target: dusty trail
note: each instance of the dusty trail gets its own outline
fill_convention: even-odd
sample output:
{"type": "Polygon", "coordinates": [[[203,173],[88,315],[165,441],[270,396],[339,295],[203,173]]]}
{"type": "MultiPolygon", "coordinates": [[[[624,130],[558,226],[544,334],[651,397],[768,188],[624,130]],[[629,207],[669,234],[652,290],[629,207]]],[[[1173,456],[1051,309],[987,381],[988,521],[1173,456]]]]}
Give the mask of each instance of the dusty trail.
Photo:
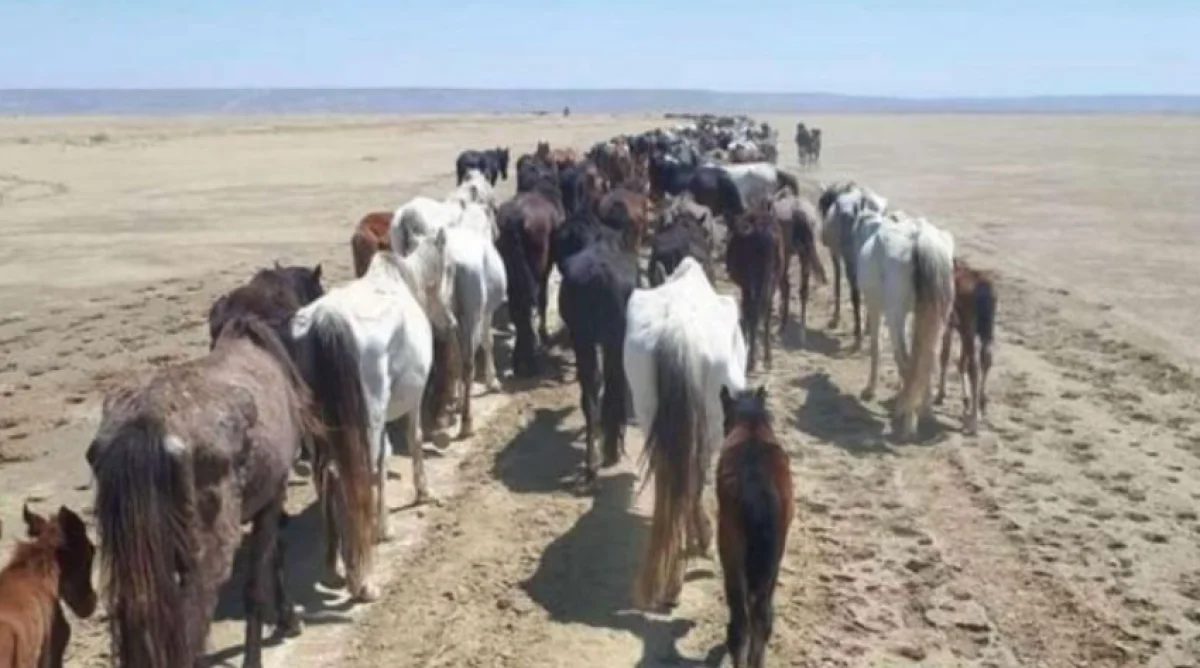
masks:
{"type": "MultiPolygon", "coordinates": [[[[959,434],[957,382],[926,441],[906,446],[887,441],[887,406],[897,380],[885,341],[880,401],[860,402],[868,360],[845,352],[851,335],[824,330],[830,289],[818,290],[810,315],[809,349],[794,348],[794,329],[776,349],[775,368],[759,377],[769,384],[779,432],[792,455],[799,507],[778,592],[772,666],[1196,666],[1200,651],[1200,382],[1160,340],[1129,324],[1148,311],[1137,290],[1112,290],[1128,274],[1156,286],[1155,305],[1188,267],[1155,268],[1134,261],[1090,284],[1087,256],[1048,259],[1067,248],[1053,231],[1069,227],[1112,256],[1155,235],[1175,240],[1169,261],[1189,253],[1177,219],[1157,209],[1133,228],[1118,222],[1147,199],[1109,193],[1083,216],[1052,202],[1056,183],[1078,196],[1096,159],[1125,167],[1130,190],[1140,192],[1147,161],[1089,153],[1091,130],[1118,133],[1116,121],[997,120],[829,118],[827,178],[852,174],[952,229],[970,258],[1000,270],[999,342],[992,382],[990,426],[979,438],[959,434]],[[1051,180],[1039,169],[1043,143],[1065,156],[1051,180]]],[[[662,123],[660,118],[573,118],[569,121],[513,119],[324,120],[112,126],[103,145],[85,142],[95,128],[0,124],[0,136],[20,132],[29,142],[0,140],[1,227],[13,234],[0,256],[0,517],[14,527],[23,500],[86,508],[91,497],[81,453],[91,436],[102,391],[128,375],[198,354],[206,348],[204,316],[211,299],[275,258],[323,263],[335,283],[350,273],[346,239],[357,216],[411,194],[443,192],[458,148],[511,143],[516,151],[542,138],[583,146],[601,137],[662,123]]],[[[632,430],[627,460],[605,475],[597,495],[579,495],[570,481],[583,459],[576,388],[569,356],[559,350],[545,379],[478,402],[477,438],[429,451],[431,484],[446,500],[442,508],[403,509],[412,494],[408,461],[393,459],[393,519],[400,537],[379,558],[386,595],[374,606],[345,609],[337,595],[314,588],[317,530],[307,485],[294,487],[291,582],[308,614],[305,634],[267,652],[271,668],[354,666],[671,666],[716,664],[726,621],[716,561],[695,560],[679,607],[669,616],[632,612],[629,594],[643,539],[649,498],[636,496],[640,436],[632,430]]],[[[222,601],[211,647],[219,665],[240,665],[240,581],[234,579],[222,601]]],[[[99,622],[76,625],[69,666],[105,666],[107,642],[99,622]]],[[[1138,120],[1115,146],[1148,153],[1147,137],[1178,137],[1182,121],[1138,120]]],[[[1155,172],[1153,192],[1181,207],[1196,166],[1155,172]]],[[[1180,306],[1156,323],[1178,341],[1189,312],[1180,306]]],[[[1198,155],[1183,142],[1163,155],[1198,155]]]]}

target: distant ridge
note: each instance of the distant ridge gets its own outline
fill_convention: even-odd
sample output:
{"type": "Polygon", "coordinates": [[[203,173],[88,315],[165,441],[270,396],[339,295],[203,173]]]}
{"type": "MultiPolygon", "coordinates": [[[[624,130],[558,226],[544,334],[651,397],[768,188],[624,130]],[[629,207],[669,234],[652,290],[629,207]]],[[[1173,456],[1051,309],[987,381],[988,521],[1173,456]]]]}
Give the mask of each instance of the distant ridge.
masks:
{"type": "Polygon", "coordinates": [[[742,93],[692,90],[528,90],[399,88],[350,89],[261,89],[25,89],[0,90],[0,115],[145,115],[338,113],[418,114],[437,113],[501,113],[558,112],[565,106],[582,113],[689,112],[920,113],[1200,113],[1200,96],[1113,95],[986,98],[902,98],[811,93],[742,93]]]}

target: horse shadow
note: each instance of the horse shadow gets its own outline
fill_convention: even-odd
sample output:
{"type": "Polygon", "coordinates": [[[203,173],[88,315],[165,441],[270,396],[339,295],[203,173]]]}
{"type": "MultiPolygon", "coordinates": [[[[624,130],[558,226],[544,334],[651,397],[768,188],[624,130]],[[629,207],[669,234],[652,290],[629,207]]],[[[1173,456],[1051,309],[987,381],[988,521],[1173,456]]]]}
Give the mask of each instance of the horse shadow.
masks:
{"type": "Polygon", "coordinates": [[[495,457],[491,474],[510,491],[517,493],[549,493],[561,490],[570,483],[571,476],[581,470],[584,462],[584,454],[581,442],[583,427],[572,429],[565,426],[566,418],[574,412],[574,406],[559,409],[537,408],[529,426],[523,430],[495,457]]]}
{"type": "Polygon", "coordinates": [[[801,325],[797,322],[792,322],[783,332],[779,339],[782,346],[790,350],[800,350],[811,351],[831,358],[837,356],[841,350],[841,345],[839,340],[829,334],[826,330],[809,327],[805,329],[805,340],[801,342],[801,325]]]}
{"type": "Polygon", "coordinates": [[[623,472],[601,478],[591,506],[570,529],[546,548],[533,575],[520,585],[530,598],[547,612],[554,621],[628,632],[638,637],[643,643],[642,656],[635,665],[641,668],[656,666],[716,666],[723,655],[723,647],[714,647],[702,661],[681,656],[675,644],[695,626],[695,621],[646,615],[633,607],[632,592],[649,526],[647,520],[631,511],[630,503],[638,477],[633,473],[623,472]]]}
{"type": "Polygon", "coordinates": [[[793,384],[807,391],[805,400],[792,419],[794,426],[801,431],[832,443],[853,455],[882,454],[891,452],[884,437],[886,423],[875,415],[854,395],[845,393],[833,383],[827,373],[816,373],[794,380],[793,384]]]}
{"type": "MultiPolygon", "coordinates": [[[[310,503],[300,514],[290,515],[283,533],[286,547],[285,582],[291,604],[301,606],[305,626],[351,622],[347,613],[353,605],[343,592],[331,592],[317,586],[323,575],[323,549],[310,549],[314,545],[323,545],[323,533],[318,503],[310,503]]],[[[230,621],[245,622],[244,592],[248,577],[249,540],[244,540],[236,551],[230,578],[221,589],[213,622],[230,621]]],[[[240,643],[209,654],[205,659],[205,665],[222,666],[244,653],[244,645],[240,643]]],[[[264,630],[264,647],[276,646],[286,640],[272,633],[276,610],[272,607],[266,614],[267,626],[264,630]]],[[[239,624],[238,634],[244,630],[239,624]]]]}

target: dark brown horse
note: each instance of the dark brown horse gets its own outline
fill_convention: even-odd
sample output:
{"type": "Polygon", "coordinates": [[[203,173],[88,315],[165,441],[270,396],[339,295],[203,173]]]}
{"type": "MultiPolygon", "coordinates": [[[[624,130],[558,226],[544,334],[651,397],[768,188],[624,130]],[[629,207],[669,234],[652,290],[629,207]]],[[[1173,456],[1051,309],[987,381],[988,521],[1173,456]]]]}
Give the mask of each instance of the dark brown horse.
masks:
{"type": "Polygon", "coordinates": [[[649,196],[623,187],[618,187],[611,190],[600,199],[597,208],[598,217],[602,223],[621,233],[630,249],[637,251],[648,239],[651,221],[654,216],[654,208],[649,196]]]}
{"type": "Polygon", "coordinates": [[[796,195],[786,188],[780,190],[771,202],[772,211],[781,231],[784,248],[780,280],[781,317],[779,330],[782,337],[790,319],[790,298],[791,294],[790,269],[793,257],[797,257],[800,263],[801,279],[799,295],[800,301],[800,346],[805,343],[810,277],[815,271],[816,281],[822,285],[827,284],[827,278],[816,248],[821,223],[815,205],[807,199],[796,195]]]}
{"type": "Polygon", "coordinates": [[[540,319],[538,334],[543,345],[548,341],[546,314],[548,298],[548,283],[552,262],[552,235],[565,218],[556,174],[538,180],[529,191],[519,193],[499,207],[497,214],[499,233],[496,245],[505,264],[509,313],[516,333],[513,355],[513,372],[517,375],[533,376],[537,374],[536,347],[532,320],[535,307],[540,319]]]}
{"type": "Polygon", "coordinates": [[[789,458],[773,432],[765,388],[742,391],[732,398],[722,389],[722,399],[725,406],[726,440],[718,461],[716,479],[718,506],[718,549],[724,577],[725,596],[730,615],[725,644],[736,668],[761,668],[773,625],[773,598],[789,529],[794,515],[794,493],[789,458]]]}
{"type": "Polygon", "coordinates": [[[94,549],[83,522],[76,513],[64,506],[50,519],[34,513],[26,506],[22,510],[29,540],[18,543],[8,563],[0,572],[0,665],[4,668],[62,668],[65,649],[70,640],[71,630],[62,610],[60,599],[80,618],[90,617],[96,609],[97,597],[91,582],[94,549]]]}
{"type": "Polygon", "coordinates": [[[95,515],[99,530],[113,656],[117,665],[151,668],[190,668],[203,653],[220,587],[229,579],[244,523],[250,523],[244,666],[261,667],[263,615],[274,605],[280,634],[299,632],[300,618],[288,599],[284,578],[284,548],[281,531],[288,475],[303,440],[324,438],[305,384],[276,332],[258,317],[238,315],[225,322],[208,356],[162,369],[145,383],[116,389],[105,397],[100,425],[85,455],[95,478],[95,515]]]}
{"type": "Polygon", "coordinates": [[[355,277],[361,277],[366,271],[375,252],[382,250],[391,250],[389,232],[394,213],[387,211],[375,211],[364,216],[357,225],[350,241],[354,266],[355,277]]]}
{"type": "Polygon", "coordinates": [[[936,403],[943,403],[945,396],[946,375],[952,344],[953,332],[957,330],[961,344],[958,372],[962,383],[964,412],[963,423],[965,433],[974,433],[987,410],[986,383],[991,366],[997,299],[992,273],[974,269],[961,259],[954,259],[955,300],[951,320],[952,327],[947,327],[943,335],[940,380],[936,403]]]}
{"type": "Polygon", "coordinates": [[[282,341],[290,346],[289,322],[295,311],[323,295],[324,291],[321,285],[322,268],[320,264],[312,268],[297,266],[282,267],[277,262],[274,267],[260,270],[247,283],[216,299],[211,306],[208,317],[210,333],[210,348],[214,346],[221,330],[229,320],[240,315],[253,315],[263,320],[275,330],[282,341]]]}
{"type": "Polygon", "coordinates": [[[761,325],[764,360],[767,367],[771,367],[771,331],[770,322],[775,290],[779,283],[784,257],[784,246],[782,233],[768,202],[763,200],[745,214],[736,219],[731,227],[726,252],[726,269],[729,277],[741,290],[741,311],[743,332],[748,344],[748,370],[753,371],[756,363],[757,341],[761,325]]]}

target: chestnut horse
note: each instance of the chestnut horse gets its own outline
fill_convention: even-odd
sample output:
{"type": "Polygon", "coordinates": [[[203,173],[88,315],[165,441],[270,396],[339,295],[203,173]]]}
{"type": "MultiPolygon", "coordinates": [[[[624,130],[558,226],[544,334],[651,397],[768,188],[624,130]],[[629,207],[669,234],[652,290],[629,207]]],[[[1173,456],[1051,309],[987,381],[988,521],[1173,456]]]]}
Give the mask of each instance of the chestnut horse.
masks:
{"type": "Polygon", "coordinates": [[[0,573],[0,665],[4,668],[62,668],[65,649],[70,639],[71,630],[60,605],[60,599],[80,618],[90,617],[96,609],[97,597],[91,582],[94,547],[79,516],[64,505],[52,519],[31,512],[27,506],[22,509],[30,541],[18,543],[8,564],[0,573]]]}
{"type": "Polygon", "coordinates": [[[359,278],[365,273],[375,253],[380,250],[391,250],[389,230],[395,212],[387,211],[374,211],[363,217],[357,225],[350,241],[354,266],[355,277],[359,278]]]}
{"type": "Polygon", "coordinates": [[[730,612],[726,643],[734,668],[761,668],[773,625],[773,598],[790,525],[794,515],[794,492],[789,459],[772,430],[765,387],[746,390],[731,397],[723,391],[726,439],[717,464],[716,489],[718,504],[718,549],[723,572],[726,602],[730,612]]]}
{"type": "Polygon", "coordinates": [[[799,290],[800,306],[800,319],[799,342],[802,347],[805,341],[810,278],[814,273],[818,284],[825,285],[828,281],[816,248],[821,222],[815,205],[810,201],[793,193],[785,188],[777,193],[771,203],[772,212],[781,229],[783,245],[783,260],[780,276],[780,290],[781,314],[779,332],[783,334],[789,324],[791,293],[790,268],[793,256],[799,258],[801,274],[799,290]]]}
{"type": "Polygon", "coordinates": [[[952,327],[947,327],[943,336],[939,390],[934,403],[943,403],[945,396],[946,374],[951,350],[953,333],[957,329],[961,343],[958,371],[962,383],[964,412],[963,423],[964,433],[974,433],[978,428],[980,418],[987,410],[986,382],[992,363],[992,353],[997,298],[991,273],[971,268],[965,261],[955,258],[954,265],[955,300],[951,318],[952,327]]]}

